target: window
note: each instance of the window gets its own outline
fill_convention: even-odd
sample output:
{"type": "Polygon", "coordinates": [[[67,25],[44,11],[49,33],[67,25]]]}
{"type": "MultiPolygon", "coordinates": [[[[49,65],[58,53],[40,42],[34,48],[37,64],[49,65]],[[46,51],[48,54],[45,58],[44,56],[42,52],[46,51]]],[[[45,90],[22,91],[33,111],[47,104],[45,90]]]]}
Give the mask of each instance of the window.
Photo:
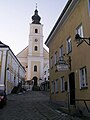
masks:
{"type": "Polygon", "coordinates": [[[60,60],[63,60],[63,53],[64,55],[63,50],[63,44],[60,48],[60,60]]]}
{"type": "Polygon", "coordinates": [[[28,68],[28,66],[25,67],[28,68]]]}
{"type": "Polygon", "coordinates": [[[59,86],[58,88],[59,83],[58,85],[58,79],[56,79],[55,84],[55,92],[57,93],[59,90],[59,86]]]}
{"type": "Polygon", "coordinates": [[[34,68],[34,72],[37,72],[37,66],[35,64],[34,68]]]}
{"type": "Polygon", "coordinates": [[[46,75],[46,71],[45,70],[44,75],[46,75]]]}
{"type": "Polygon", "coordinates": [[[51,84],[51,93],[54,93],[54,87],[55,89],[54,85],[54,81],[52,81],[51,84]]]}
{"type": "Polygon", "coordinates": [[[51,69],[53,66],[53,58],[52,56],[50,61],[51,69]]]}
{"type": "Polygon", "coordinates": [[[88,83],[87,85],[87,72],[86,67],[84,67],[80,69],[80,88],[82,88],[87,87],[88,83]]]}
{"type": "Polygon", "coordinates": [[[35,33],[38,33],[38,29],[35,29],[35,33]]]}
{"type": "Polygon", "coordinates": [[[61,92],[64,92],[65,90],[65,86],[64,82],[65,84],[64,80],[64,76],[60,78],[61,83],[60,81],[61,85],[61,92]]]}
{"type": "Polygon", "coordinates": [[[90,0],[88,0],[88,5],[89,17],[90,15],[90,0]]]}
{"type": "Polygon", "coordinates": [[[46,82],[46,77],[44,79],[46,82]]]}
{"type": "Polygon", "coordinates": [[[0,62],[1,64],[2,56],[2,51],[0,51],[0,62]]]}
{"type": "Polygon", "coordinates": [[[10,71],[8,69],[7,77],[10,82],[10,71]]]}
{"type": "Polygon", "coordinates": [[[70,53],[72,50],[72,44],[70,36],[67,40],[67,53],[70,53]]]}
{"type": "Polygon", "coordinates": [[[54,64],[56,64],[58,59],[58,57],[57,50],[54,55],[54,64]]]}
{"type": "Polygon", "coordinates": [[[37,51],[38,49],[37,45],[36,47],[35,45],[34,50],[37,51]]]}
{"type": "MultiPolygon", "coordinates": [[[[81,38],[82,36],[83,38],[83,27],[81,23],[77,28],[76,30],[76,34],[79,34],[81,38]]],[[[80,42],[82,42],[82,39],[80,39],[80,42]]]]}

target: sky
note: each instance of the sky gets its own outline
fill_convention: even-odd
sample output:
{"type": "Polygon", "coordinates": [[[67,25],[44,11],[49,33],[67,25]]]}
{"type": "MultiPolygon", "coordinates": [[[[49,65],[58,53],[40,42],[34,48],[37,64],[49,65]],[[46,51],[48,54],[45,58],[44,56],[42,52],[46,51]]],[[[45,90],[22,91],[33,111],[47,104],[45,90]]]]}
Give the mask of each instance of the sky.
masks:
{"type": "MultiPolygon", "coordinates": [[[[68,0],[0,0],[0,41],[9,46],[15,55],[16,55],[20,52],[26,47],[27,47],[29,42],[29,38],[30,24],[32,21],[31,17],[34,15],[34,11],[36,8],[36,4],[37,2],[37,7],[38,13],[41,18],[41,24],[43,24],[43,33],[44,37],[43,39],[43,43],[45,43],[46,40],[51,31],[55,24],[62,11],[66,4],[68,0]]],[[[48,50],[48,49],[44,44],[44,47],[48,50]]]]}

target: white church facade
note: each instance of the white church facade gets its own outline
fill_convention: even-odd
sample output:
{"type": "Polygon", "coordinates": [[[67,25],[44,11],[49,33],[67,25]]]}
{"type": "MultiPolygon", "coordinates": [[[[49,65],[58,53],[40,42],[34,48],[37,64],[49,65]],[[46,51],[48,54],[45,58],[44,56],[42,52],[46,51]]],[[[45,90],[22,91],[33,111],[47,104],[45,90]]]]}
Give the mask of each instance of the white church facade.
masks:
{"type": "Polygon", "coordinates": [[[48,62],[49,65],[49,54],[47,50],[43,47],[43,26],[40,22],[41,18],[38,14],[38,12],[37,7],[34,12],[34,15],[32,17],[32,23],[30,23],[29,41],[29,45],[18,54],[17,57],[18,59],[24,67],[26,71],[26,72],[25,80],[30,84],[31,84],[33,80],[33,84],[37,86],[40,86],[40,84],[43,80],[44,79],[43,77],[45,64],[46,66],[48,62]]]}

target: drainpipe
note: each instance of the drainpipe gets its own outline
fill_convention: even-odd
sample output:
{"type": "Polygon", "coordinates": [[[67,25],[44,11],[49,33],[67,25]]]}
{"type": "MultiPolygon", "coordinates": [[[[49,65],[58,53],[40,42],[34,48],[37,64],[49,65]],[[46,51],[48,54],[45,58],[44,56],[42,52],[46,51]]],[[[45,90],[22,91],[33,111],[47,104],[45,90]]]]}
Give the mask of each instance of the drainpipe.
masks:
{"type": "Polygon", "coordinates": [[[7,92],[6,89],[6,78],[7,68],[7,64],[8,52],[9,50],[6,51],[6,56],[5,65],[5,69],[4,73],[5,71],[4,76],[4,88],[5,92],[7,92]]]}

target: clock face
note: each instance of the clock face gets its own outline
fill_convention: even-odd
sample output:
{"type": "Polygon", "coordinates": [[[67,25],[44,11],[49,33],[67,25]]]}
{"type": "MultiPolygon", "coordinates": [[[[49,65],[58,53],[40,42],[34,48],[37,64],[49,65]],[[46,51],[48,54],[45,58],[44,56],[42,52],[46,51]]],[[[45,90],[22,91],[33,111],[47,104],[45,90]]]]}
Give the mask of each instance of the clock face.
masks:
{"type": "Polygon", "coordinates": [[[35,42],[39,41],[37,40],[39,39],[35,39],[35,42]]]}

